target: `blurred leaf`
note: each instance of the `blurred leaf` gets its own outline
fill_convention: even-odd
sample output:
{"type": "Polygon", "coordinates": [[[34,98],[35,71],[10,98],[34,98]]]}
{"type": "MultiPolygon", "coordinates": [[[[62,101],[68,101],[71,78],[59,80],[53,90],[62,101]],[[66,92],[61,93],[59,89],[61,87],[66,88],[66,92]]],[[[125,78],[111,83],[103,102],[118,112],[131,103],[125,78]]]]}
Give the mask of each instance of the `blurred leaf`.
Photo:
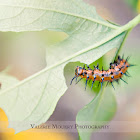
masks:
{"type": "Polygon", "coordinates": [[[125,0],[126,3],[131,6],[132,9],[133,7],[133,10],[137,11],[135,12],[140,12],[140,3],[139,5],[140,1],[140,0],[125,0]]]}
{"type": "MultiPolygon", "coordinates": [[[[76,119],[76,124],[78,124],[78,126],[91,125],[95,125],[97,126],[104,125],[109,121],[111,120],[114,115],[116,111],[117,106],[116,101],[114,94],[110,91],[105,92],[102,90],[91,102],[78,112],[76,119]]],[[[80,138],[83,140],[89,140],[92,132],[94,131],[98,131],[95,129],[81,129],[79,126],[78,131],[80,134],[80,138]]]]}
{"type": "Polygon", "coordinates": [[[63,95],[67,88],[63,74],[63,70],[66,64],[70,62],[74,62],[78,61],[89,64],[97,60],[106,53],[114,48],[118,49],[121,45],[125,36],[127,31],[135,26],[139,23],[139,16],[132,21],[126,25],[122,27],[116,26],[104,20],[96,14],[95,8],[86,4],[81,0],[56,0],[58,1],[50,0],[43,0],[17,1],[5,0],[7,1],[0,0],[0,31],[33,31],[38,30],[38,31],[46,29],[57,31],[61,31],[66,33],[70,36],[62,42],[53,46],[47,48],[47,54],[46,59],[47,63],[47,67],[41,71],[18,83],[13,82],[14,85],[7,89],[2,90],[0,93],[0,106],[6,113],[8,117],[9,121],[9,127],[13,127],[17,132],[31,128],[31,123],[38,125],[45,122],[50,117],[54,110],[59,99],[63,95]]]}
{"type": "Polygon", "coordinates": [[[132,8],[136,9],[138,1],[139,0],[125,0],[132,8]]]}

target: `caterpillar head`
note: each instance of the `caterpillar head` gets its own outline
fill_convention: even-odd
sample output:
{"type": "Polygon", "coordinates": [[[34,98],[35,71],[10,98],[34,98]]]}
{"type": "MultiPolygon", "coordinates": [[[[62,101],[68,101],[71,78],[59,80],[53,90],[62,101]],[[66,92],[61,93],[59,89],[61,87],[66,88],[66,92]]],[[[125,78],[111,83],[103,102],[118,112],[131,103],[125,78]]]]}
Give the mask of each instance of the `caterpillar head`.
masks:
{"type": "Polygon", "coordinates": [[[83,69],[84,68],[77,66],[75,70],[75,74],[77,78],[78,76],[83,74],[83,69]]]}

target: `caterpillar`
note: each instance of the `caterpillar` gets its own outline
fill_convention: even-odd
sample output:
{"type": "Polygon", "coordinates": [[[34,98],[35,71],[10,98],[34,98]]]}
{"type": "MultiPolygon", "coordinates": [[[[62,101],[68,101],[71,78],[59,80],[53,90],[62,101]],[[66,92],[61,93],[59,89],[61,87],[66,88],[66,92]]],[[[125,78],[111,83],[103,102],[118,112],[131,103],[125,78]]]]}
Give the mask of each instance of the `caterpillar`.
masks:
{"type": "Polygon", "coordinates": [[[95,65],[93,71],[87,64],[87,66],[88,69],[86,71],[85,66],[84,64],[83,68],[79,66],[76,67],[75,71],[75,75],[72,79],[70,84],[70,86],[75,78],[76,78],[76,84],[84,78],[86,79],[85,88],[86,90],[88,80],[92,80],[92,84],[91,89],[93,88],[93,85],[95,81],[99,81],[100,84],[101,82],[101,89],[103,84],[106,80],[108,83],[106,84],[111,83],[113,88],[115,89],[113,85],[113,81],[119,82],[117,81],[120,79],[126,83],[127,85],[128,83],[124,80],[122,78],[123,75],[130,76],[127,73],[127,69],[131,66],[135,66],[128,63],[128,61],[129,57],[128,56],[126,60],[122,57],[118,56],[116,61],[115,59],[113,63],[110,63],[110,68],[108,70],[104,70],[102,66],[102,70],[99,69],[99,64],[97,64],[96,68],[95,65]],[[81,77],[78,81],[77,80],[78,77],[81,77]]]}

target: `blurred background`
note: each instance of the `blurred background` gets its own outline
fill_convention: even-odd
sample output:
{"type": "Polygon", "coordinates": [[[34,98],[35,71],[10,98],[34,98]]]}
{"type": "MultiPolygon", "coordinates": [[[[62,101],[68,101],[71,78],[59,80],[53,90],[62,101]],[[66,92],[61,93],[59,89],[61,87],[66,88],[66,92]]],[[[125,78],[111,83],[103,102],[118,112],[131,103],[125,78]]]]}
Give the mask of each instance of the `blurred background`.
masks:
{"type": "MultiPolygon", "coordinates": [[[[65,33],[48,31],[43,31],[39,32],[27,32],[19,33],[5,32],[0,32],[0,71],[4,70],[7,66],[11,67],[9,74],[16,77],[20,80],[22,80],[31,75],[41,70],[47,65],[45,61],[46,49],[46,45],[47,47],[65,39],[67,36],[65,33]]],[[[121,121],[140,122],[140,89],[139,85],[140,73],[139,75],[140,67],[139,63],[140,61],[140,26],[137,26],[129,35],[121,52],[126,57],[131,55],[130,63],[138,65],[135,67],[130,68],[129,72],[132,77],[124,79],[130,84],[125,86],[125,83],[121,82],[114,92],[116,97],[118,106],[116,115],[110,123],[117,121],[121,121]]],[[[74,69],[77,63],[69,63],[65,68],[65,76],[67,83],[69,87],[65,94],[59,101],[55,110],[49,121],[75,121],[76,116],[79,110],[89,103],[93,98],[92,92],[87,89],[87,91],[84,90],[83,83],[76,85],[69,86],[70,81],[74,74],[74,69]]],[[[105,19],[116,23],[121,25],[125,24],[135,17],[140,11],[140,0],[84,0],[88,3],[95,6],[99,15],[105,19]]],[[[8,120],[4,111],[0,108],[0,140],[5,140],[32,139],[37,140],[35,139],[60,140],[76,140],[78,137],[78,133],[65,133],[41,132],[41,129],[37,130],[28,130],[14,135],[14,130],[8,127],[8,120]]],[[[105,133],[97,132],[93,134],[91,139],[94,140],[140,140],[140,132],[134,132],[137,126],[138,125],[134,125],[128,126],[132,128],[132,132],[127,133],[120,132],[122,131],[127,128],[123,127],[121,128],[119,133],[115,133],[109,132],[105,133]]],[[[113,53],[111,51],[104,56],[107,58],[113,53]]]]}

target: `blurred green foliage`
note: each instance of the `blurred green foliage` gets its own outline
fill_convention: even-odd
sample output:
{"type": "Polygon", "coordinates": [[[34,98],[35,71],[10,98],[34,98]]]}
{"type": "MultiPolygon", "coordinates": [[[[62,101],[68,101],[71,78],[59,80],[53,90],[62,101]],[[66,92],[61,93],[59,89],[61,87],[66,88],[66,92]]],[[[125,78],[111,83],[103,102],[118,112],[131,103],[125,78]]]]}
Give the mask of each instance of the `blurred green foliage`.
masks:
{"type": "Polygon", "coordinates": [[[125,1],[135,12],[139,12],[139,8],[138,3],[139,5],[139,0],[125,0],[125,1]]]}

